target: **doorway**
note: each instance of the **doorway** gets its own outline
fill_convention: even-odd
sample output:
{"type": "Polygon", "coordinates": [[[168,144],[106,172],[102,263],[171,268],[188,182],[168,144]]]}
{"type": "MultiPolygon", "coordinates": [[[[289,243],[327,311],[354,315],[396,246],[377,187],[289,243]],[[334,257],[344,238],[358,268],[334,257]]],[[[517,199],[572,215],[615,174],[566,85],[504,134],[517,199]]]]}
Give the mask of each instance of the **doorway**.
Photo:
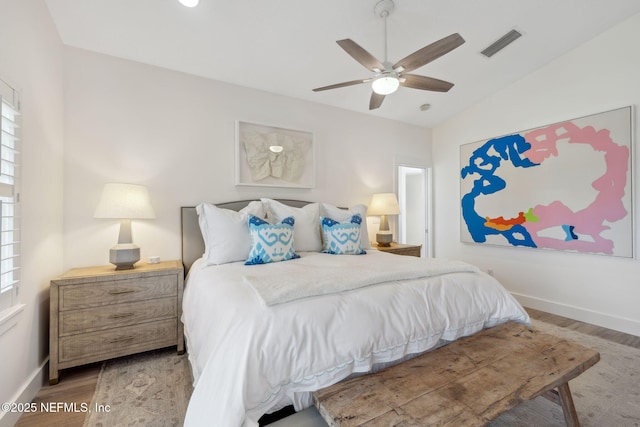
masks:
{"type": "Polygon", "coordinates": [[[398,218],[398,225],[399,229],[398,240],[401,243],[417,245],[422,245],[421,254],[422,257],[431,257],[430,230],[430,168],[402,165],[398,165],[398,201],[400,208],[400,214],[398,218]]]}

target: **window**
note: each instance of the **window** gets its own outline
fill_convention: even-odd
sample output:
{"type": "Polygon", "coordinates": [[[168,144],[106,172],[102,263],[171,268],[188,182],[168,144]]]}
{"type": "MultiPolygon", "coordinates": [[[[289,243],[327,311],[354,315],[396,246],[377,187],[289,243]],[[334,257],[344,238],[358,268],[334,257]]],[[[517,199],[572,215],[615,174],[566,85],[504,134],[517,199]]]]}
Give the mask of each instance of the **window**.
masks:
{"type": "Polygon", "coordinates": [[[0,80],[1,129],[0,134],[0,313],[18,303],[20,268],[20,222],[19,193],[20,147],[19,104],[18,93],[0,80]]]}

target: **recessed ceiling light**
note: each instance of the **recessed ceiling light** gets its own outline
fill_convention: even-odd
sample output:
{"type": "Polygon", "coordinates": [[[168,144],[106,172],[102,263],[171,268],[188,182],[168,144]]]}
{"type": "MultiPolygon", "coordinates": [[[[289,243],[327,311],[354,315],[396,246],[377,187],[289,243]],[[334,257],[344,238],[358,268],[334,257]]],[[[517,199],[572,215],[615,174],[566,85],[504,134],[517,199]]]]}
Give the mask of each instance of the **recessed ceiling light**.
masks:
{"type": "Polygon", "coordinates": [[[190,8],[194,7],[198,5],[199,0],[179,0],[180,3],[185,6],[190,8]]]}
{"type": "Polygon", "coordinates": [[[419,106],[421,107],[419,107],[421,111],[427,111],[429,108],[430,110],[431,104],[426,103],[421,105],[419,106]]]}

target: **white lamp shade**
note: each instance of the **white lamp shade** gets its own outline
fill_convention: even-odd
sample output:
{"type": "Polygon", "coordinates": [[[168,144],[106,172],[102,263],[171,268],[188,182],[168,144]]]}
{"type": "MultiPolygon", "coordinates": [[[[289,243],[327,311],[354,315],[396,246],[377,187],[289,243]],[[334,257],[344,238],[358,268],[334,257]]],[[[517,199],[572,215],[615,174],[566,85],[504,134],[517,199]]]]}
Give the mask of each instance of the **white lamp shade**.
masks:
{"type": "Polygon", "coordinates": [[[179,2],[183,5],[187,7],[194,7],[198,5],[199,0],[179,0],[179,2]]]}
{"type": "Polygon", "coordinates": [[[376,93],[382,95],[386,95],[390,94],[394,92],[398,89],[399,85],[399,80],[396,76],[383,75],[373,80],[372,85],[372,90],[376,93]]]}
{"type": "Polygon", "coordinates": [[[148,191],[145,186],[133,184],[113,183],[107,183],[104,187],[100,201],[95,211],[94,218],[101,218],[130,219],[155,219],[155,213],[151,204],[148,191]]]}
{"type": "Polygon", "coordinates": [[[371,201],[370,205],[367,211],[368,215],[376,216],[385,215],[396,215],[400,214],[400,210],[396,196],[394,193],[379,193],[373,195],[371,201]]]}

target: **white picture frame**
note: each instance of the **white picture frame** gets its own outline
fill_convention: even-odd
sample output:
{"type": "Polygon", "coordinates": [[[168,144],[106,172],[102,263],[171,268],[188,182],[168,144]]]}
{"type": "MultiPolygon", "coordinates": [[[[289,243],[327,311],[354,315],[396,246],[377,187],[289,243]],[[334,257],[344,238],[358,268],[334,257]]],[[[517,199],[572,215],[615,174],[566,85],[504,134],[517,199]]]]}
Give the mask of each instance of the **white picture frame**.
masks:
{"type": "Polygon", "coordinates": [[[279,187],[300,188],[313,188],[315,184],[315,167],[314,136],[312,132],[246,122],[237,120],[236,124],[235,139],[235,185],[244,186],[279,187]]]}

